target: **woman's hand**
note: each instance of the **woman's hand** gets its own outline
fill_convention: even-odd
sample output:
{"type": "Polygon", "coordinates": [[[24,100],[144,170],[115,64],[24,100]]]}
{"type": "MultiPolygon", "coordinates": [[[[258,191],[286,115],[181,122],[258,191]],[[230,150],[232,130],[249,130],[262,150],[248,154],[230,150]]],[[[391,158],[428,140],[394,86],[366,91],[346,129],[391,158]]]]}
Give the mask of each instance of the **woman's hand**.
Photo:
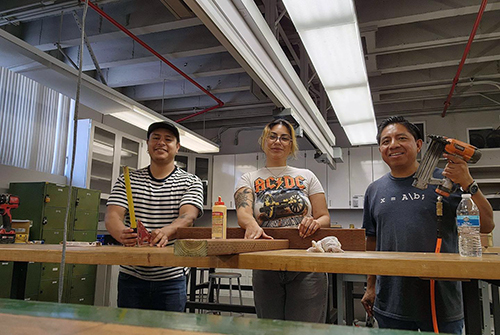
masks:
{"type": "Polygon", "coordinates": [[[298,227],[299,231],[299,236],[303,238],[307,237],[315,233],[320,227],[320,225],[317,220],[310,216],[305,216],[301,222],[298,227]]]}
{"type": "Polygon", "coordinates": [[[245,239],[257,239],[261,238],[268,239],[272,239],[274,238],[266,234],[262,228],[256,224],[252,225],[250,225],[246,228],[245,233],[245,239]]]}
{"type": "Polygon", "coordinates": [[[121,232],[119,236],[118,241],[123,245],[127,247],[132,247],[136,245],[137,243],[137,233],[135,233],[133,229],[129,228],[124,228],[121,232]]]}

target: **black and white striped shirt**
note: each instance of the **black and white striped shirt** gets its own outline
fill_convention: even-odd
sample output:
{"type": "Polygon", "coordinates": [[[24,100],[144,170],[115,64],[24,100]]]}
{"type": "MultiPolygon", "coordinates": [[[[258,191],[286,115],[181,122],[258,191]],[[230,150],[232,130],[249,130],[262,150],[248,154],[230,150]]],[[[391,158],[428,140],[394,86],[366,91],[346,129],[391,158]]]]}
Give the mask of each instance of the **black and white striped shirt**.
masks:
{"type": "MultiPolygon", "coordinates": [[[[179,215],[180,207],[187,204],[193,205],[200,210],[199,217],[203,214],[203,192],[201,180],[196,176],[176,167],[170,175],[163,179],[155,179],[152,175],[149,167],[130,172],[130,177],[136,220],[140,220],[149,231],[161,228],[173,222],[179,215]]],[[[122,265],[120,271],[144,280],[159,281],[177,278],[187,273],[187,268],[179,267],[151,267],[122,265]]],[[[106,205],[116,205],[128,209],[126,190],[123,174],[121,175],[115,184],[106,205]]],[[[125,219],[125,225],[130,227],[130,218],[128,210],[125,219]]],[[[174,241],[169,241],[170,246],[174,241]]]]}

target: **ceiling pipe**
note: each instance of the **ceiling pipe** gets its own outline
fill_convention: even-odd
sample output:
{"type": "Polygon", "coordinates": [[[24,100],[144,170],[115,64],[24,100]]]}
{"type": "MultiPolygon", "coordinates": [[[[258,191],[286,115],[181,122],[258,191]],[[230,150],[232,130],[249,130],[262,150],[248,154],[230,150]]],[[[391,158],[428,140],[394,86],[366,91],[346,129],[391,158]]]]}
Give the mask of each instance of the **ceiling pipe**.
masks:
{"type": "Polygon", "coordinates": [[[453,83],[447,98],[444,104],[444,109],[440,117],[445,117],[447,109],[450,105],[451,98],[453,94],[455,87],[458,82],[460,74],[468,54],[473,40],[480,22],[488,0],[482,0],[482,2],[478,13],[472,30],[461,60],[456,74],[453,80],[453,83]]]}
{"type": "MultiPolygon", "coordinates": [[[[175,121],[178,123],[193,117],[207,112],[220,107],[224,106],[224,102],[219,99],[177,67],[152,48],[147,44],[107,14],[96,5],[89,0],[87,4],[99,14],[126,34],[162,61],[169,66],[183,77],[194,85],[211,98],[216,101],[217,105],[207,108],[201,111],[187,116],[175,121]]],[[[85,2],[85,0],[80,0],[81,2],[85,2]]]]}

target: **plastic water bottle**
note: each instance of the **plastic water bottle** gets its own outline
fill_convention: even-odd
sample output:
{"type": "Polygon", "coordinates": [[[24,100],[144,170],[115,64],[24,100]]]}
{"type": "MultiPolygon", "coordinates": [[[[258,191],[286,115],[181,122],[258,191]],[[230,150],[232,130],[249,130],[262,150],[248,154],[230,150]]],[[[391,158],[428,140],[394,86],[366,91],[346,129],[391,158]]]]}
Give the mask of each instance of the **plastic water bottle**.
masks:
{"type": "Polygon", "coordinates": [[[457,226],[459,238],[459,251],[461,256],[472,257],[480,257],[482,254],[482,249],[480,237],[480,230],[479,211],[476,205],[471,198],[471,194],[462,194],[462,199],[457,208],[457,226]]]}

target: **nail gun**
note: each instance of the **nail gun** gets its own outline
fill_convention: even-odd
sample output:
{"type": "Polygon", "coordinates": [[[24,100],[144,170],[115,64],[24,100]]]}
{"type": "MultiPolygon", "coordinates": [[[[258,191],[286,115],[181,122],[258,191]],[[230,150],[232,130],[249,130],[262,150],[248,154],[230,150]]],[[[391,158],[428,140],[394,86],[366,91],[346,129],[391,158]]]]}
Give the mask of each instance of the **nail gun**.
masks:
{"type": "Polygon", "coordinates": [[[471,145],[458,140],[436,135],[429,135],[431,142],[427,151],[422,159],[414,177],[413,186],[422,189],[426,189],[429,184],[434,185],[438,185],[435,192],[447,198],[452,191],[452,186],[453,184],[450,179],[446,178],[441,179],[433,178],[433,173],[438,163],[439,158],[441,158],[444,152],[454,155],[459,156],[467,162],[472,164],[477,162],[481,158],[482,154],[479,149],[471,145]]]}
{"type": "Polygon", "coordinates": [[[3,226],[0,230],[0,244],[15,243],[15,232],[12,228],[12,217],[10,211],[12,209],[18,208],[19,204],[19,198],[15,196],[8,194],[0,194],[0,214],[3,218],[3,226]]]}

